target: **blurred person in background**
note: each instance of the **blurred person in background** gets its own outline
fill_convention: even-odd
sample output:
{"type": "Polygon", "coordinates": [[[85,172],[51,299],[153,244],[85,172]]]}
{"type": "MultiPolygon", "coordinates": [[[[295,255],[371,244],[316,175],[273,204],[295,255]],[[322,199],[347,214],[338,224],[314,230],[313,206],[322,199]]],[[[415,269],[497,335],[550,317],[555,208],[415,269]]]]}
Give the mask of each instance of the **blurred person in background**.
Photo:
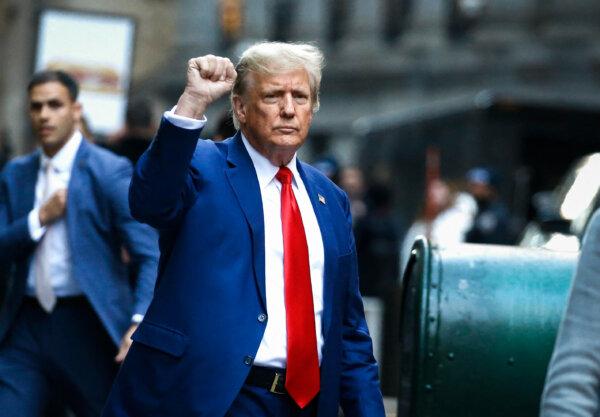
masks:
{"type": "Polygon", "coordinates": [[[468,171],[466,175],[467,185],[468,190],[475,200],[477,204],[477,212],[473,221],[473,225],[466,235],[466,242],[470,243],[491,244],[508,244],[512,243],[513,239],[511,235],[510,218],[510,214],[507,206],[501,199],[498,193],[499,179],[497,174],[491,169],[483,167],[477,167],[468,171]]]}
{"type": "Polygon", "coordinates": [[[12,149],[10,145],[8,131],[4,129],[0,129],[0,169],[2,169],[9,159],[12,154],[12,149]]]}
{"type": "Polygon", "coordinates": [[[432,218],[427,218],[424,208],[419,216],[405,234],[401,248],[402,274],[406,268],[415,239],[421,235],[426,237],[434,244],[445,246],[455,245],[465,241],[467,233],[472,227],[477,209],[476,201],[467,193],[460,191],[458,187],[443,180],[438,179],[432,181],[427,193],[428,202],[424,205],[430,208],[432,218]]]}
{"type": "Polygon", "coordinates": [[[12,269],[11,282],[0,317],[0,414],[23,417],[38,417],[44,413],[48,404],[62,403],[80,416],[99,416],[119,364],[123,360],[131,343],[130,337],[145,313],[153,292],[158,252],[156,235],[152,229],[133,220],[128,209],[127,194],[131,173],[131,163],[86,141],[79,130],[82,107],[77,100],[78,86],[72,77],[61,71],[44,71],[33,75],[28,87],[30,120],[40,145],[39,150],[11,161],[5,166],[0,178],[0,266],[12,269]],[[126,246],[139,272],[134,288],[129,285],[126,269],[119,259],[121,245],[126,246]]]}
{"type": "Polygon", "coordinates": [[[367,213],[367,206],[365,200],[364,201],[366,189],[364,177],[362,170],[358,167],[354,166],[344,167],[340,172],[339,178],[339,185],[347,194],[350,201],[350,210],[352,214],[353,224],[356,224],[357,221],[367,213]]]}
{"type": "Polygon", "coordinates": [[[233,119],[231,111],[228,110],[223,112],[218,120],[217,127],[215,133],[212,138],[215,141],[222,141],[235,135],[237,131],[234,125],[233,119]]]}
{"type": "Polygon", "coordinates": [[[368,212],[354,224],[360,281],[361,295],[383,298],[396,282],[399,264],[398,251],[399,239],[397,222],[393,212],[393,195],[391,189],[386,184],[372,184],[367,190],[365,199],[368,212]]]}
{"type": "Polygon", "coordinates": [[[317,159],[311,164],[320,171],[332,181],[337,185],[339,181],[339,175],[340,171],[338,161],[332,156],[323,156],[317,159]]]}
{"type": "Polygon", "coordinates": [[[166,112],[152,145],[136,165],[130,192],[130,206],[135,218],[161,229],[161,270],[153,300],[146,317],[133,336],[134,343],[120,371],[104,411],[104,417],[173,416],[302,417],[337,417],[340,404],[346,416],[384,417],[384,411],[377,366],[359,292],[355,250],[350,221],[349,203],[345,194],[319,171],[297,159],[297,152],[306,141],[314,112],[318,109],[323,54],[314,45],[267,42],[249,46],[236,67],[226,58],[209,55],[188,60],[187,83],[174,110],[166,112]],[[197,140],[205,124],[207,107],[229,92],[239,134],[223,142],[197,140]]]}
{"type": "Polygon", "coordinates": [[[129,100],[126,111],[125,124],[124,128],[108,141],[108,148],[117,154],[128,158],[134,165],[149,145],[155,132],[156,128],[153,106],[153,102],[148,97],[135,97],[129,100]]]}
{"type": "MultiPolygon", "coordinates": [[[[118,155],[126,157],[134,165],[150,144],[156,128],[154,117],[153,102],[149,98],[141,96],[131,97],[128,103],[125,116],[125,126],[118,132],[108,139],[104,145],[109,149],[118,155]]],[[[130,282],[135,282],[138,272],[135,268],[137,266],[131,262],[131,256],[124,245],[121,250],[121,258],[124,264],[128,266],[129,272],[130,282]]]]}
{"type": "Polygon", "coordinates": [[[600,248],[600,211],[596,211],[591,219],[583,239],[582,248],[570,291],[567,304],[557,336],[552,356],[548,368],[541,403],[541,417],[595,417],[599,415],[600,407],[600,248]]]}

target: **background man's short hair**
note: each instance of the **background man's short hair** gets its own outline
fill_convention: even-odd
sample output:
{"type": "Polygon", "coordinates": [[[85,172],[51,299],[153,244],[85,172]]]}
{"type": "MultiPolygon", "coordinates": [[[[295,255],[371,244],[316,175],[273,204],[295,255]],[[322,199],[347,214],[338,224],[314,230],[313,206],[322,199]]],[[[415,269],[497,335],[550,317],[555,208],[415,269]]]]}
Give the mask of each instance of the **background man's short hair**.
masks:
{"type": "MultiPolygon", "coordinates": [[[[317,111],[319,107],[319,94],[324,58],[322,52],[314,45],[303,43],[261,42],[253,45],[244,51],[236,67],[237,77],[231,93],[231,101],[233,107],[233,97],[243,95],[247,86],[246,81],[250,73],[266,74],[271,75],[298,69],[305,69],[308,73],[313,111],[317,111]]],[[[234,111],[233,118],[235,127],[239,129],[239,124],[234,111]]]]}
{"type": "Polygon", "coordinates": [[[70,97],[72,101],[77,101],[79,90],[79,86],[75,79],[72,76],[65,72],[60,70],[45,70],[35,73],[32,77],[28,85],[27,91],[30,92],[36,86],[50,82],[58,82],[67,88],[70,97]]]}

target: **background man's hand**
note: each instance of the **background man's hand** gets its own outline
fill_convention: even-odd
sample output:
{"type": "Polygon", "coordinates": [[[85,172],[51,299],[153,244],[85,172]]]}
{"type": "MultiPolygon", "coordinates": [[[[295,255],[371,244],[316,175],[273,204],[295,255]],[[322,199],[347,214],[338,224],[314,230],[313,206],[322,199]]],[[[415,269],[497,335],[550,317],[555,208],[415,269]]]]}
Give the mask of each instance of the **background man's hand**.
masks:
{"type": "Polygon", "coordinates": [[[125,358],[132,343],[131,337],[135,330],[137,329],[138,325],[137,323],[131,325],[122,338],[118,353],[114,358],[116,363],[122,363],[125,358]]]}
{"type": "Polygon", "coordinates": [[[60,189],[55,192],[41,207],[39,210],[39,218],[41,226],[45,226],[53,223],[62,217],[66,211],[67,193],[67,189],[60,189]]]}
{"type": "Polygon", "coordinates": [[[202,117],[206,108],[213,102],[231,90],[237,76],[234,66],[228,58],[219,57],[212,55],[189,59],[188,63],[186,87],[177,104],[175,114],[198,119],[202,117]]]}

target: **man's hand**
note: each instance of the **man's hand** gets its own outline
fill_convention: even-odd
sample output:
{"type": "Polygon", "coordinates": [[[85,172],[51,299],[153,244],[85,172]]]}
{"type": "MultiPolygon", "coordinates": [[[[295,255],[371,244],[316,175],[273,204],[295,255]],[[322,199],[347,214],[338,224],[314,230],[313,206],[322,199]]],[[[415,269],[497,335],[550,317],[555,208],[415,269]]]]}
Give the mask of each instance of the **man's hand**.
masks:
{"type": "Polygon", "coordinates": [[[67,189],[60,189],[55,192],[43,205],[39,210],[39,218],[41,226],[45,226],[53,223],[62,217],[66,211],[67,193],[67,189]]]}
{"type": "Polygon", "coordinates": [[[229,59],[212,55],[189,59],[188,63],[186,87],[177,104],[175,114],[196,119],[201,119],[206,108],[213,102],[231,90],[236,79],[237,74],[233,65],[229,59]]]}
{"type": "Polygon", "coordinates": [[[137,328],[139,324],[135,323],[130,326],[130,327],[126,332],[123,337],[120,345],[118,354],[114,357],[115,362],[122,363],[125,358],[132,343],[131,336],[137,328]]]}

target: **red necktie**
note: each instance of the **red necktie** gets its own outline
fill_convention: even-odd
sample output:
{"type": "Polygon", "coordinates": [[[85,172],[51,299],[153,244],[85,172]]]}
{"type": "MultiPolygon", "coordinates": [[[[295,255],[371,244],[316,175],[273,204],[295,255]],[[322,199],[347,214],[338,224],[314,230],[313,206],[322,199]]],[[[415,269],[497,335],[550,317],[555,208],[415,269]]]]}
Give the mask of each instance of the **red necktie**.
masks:
{"type": "Polygon", "coordinates": [[[313,399],[320,389],[320,380],[314,314],[313,298],[310,274],[308,248],[300,211],[292,189],[292,172],[286,167],[281,167],[275,177],[282,183],[281,198],[281,213],[284,248],[284,291],[286,311],[287,343],[287,363],[285,387],[289,394],[302,409],[313,399]]]}

